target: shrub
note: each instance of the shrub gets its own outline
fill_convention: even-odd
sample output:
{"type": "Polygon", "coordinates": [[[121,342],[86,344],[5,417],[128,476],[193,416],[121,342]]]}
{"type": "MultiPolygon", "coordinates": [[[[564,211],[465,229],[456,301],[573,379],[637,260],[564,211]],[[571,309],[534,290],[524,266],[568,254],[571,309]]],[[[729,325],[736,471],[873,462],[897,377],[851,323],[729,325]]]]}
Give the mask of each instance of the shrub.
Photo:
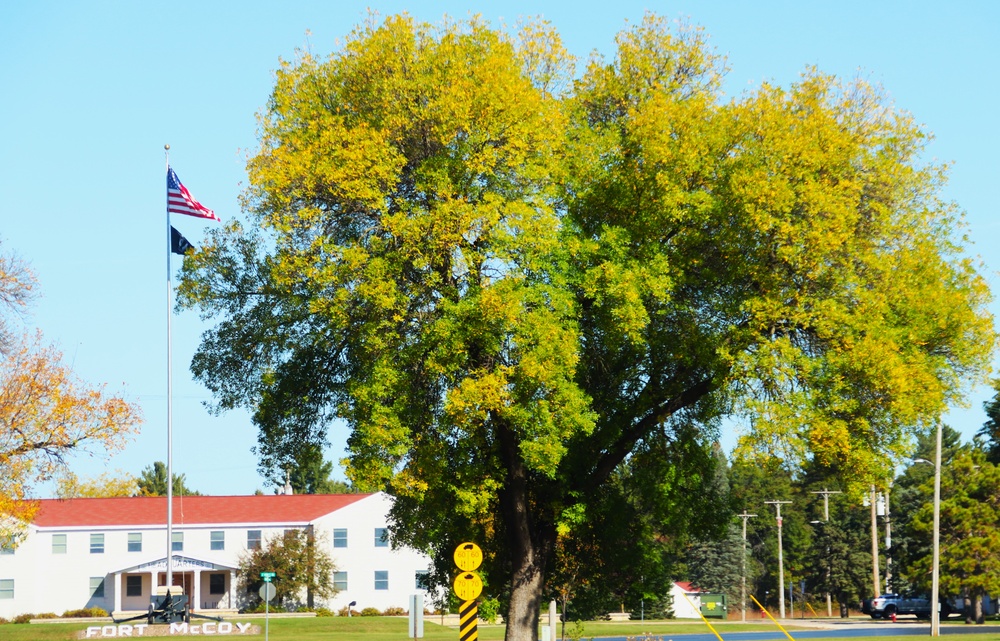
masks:
{"type": "Polygon", "coordinates": [[[380,616],[381,612],[377,608],[371,607],[366,607],[360,612],[361,616],[365,617],[380,616]]]}
{"type": "Polygon", "coordinates": [[[478,617],[488,624],[496,624],[497,622],[500,609],[500,603],[498,599],[490,597],[482,600],[478,607],[478,617]]]}
{"type": "Polygon", "coordinates": [[[264,613],[265,611],[272,612],[286,612],[286,609],[280,605],[273,603],[269,605],[262,600],[259,600],[252,605],[245,607],[240,610],[241,613],[264,613]]]}
{"type": "Polygon", "coordinates": [[[0,617],[0,625],[6,624],[10,623],[10,621],[3,617],[0,617]]]}
{"type": "Polygon", "coordinates": [[[323,607],[319,607],[315,609],[315,613],[317,617],[331,617],[335,615],[329,608],[323,607]]]}
{"type": "Polygon", "coordinates": [[[63,618],[78,618],[101,617],[108,617],[108,612],[102,608],[98,607],[92,607],[83,609],[69,610],[65,611],[61,616],[63,618]]]}
{"type": "Polygon", "coordinates": [[[338,616],[357,616],[360,614],[355,610],[349,610],[348,606],[343,606],[337,613],[338,616]]]}
{"type": "Polygon", "coordinates": [[[390,607],[385,610],[382,613],[383,616],[403,616],[407,615],[407,611],[400,607],[390,607]]]}
{"type": "Polygon", "coordinates": [[[14,617],[13,622],[17,624],[24,624],[29,623],[32,618],[34,618],[34,615],[30,613],[24,613],[14,617]]]}
{"type": "Polygon", "coordinates": [[[55,613],[49,612],[41,613],[36,614],[33,618],[38,619],[51,619],[60,618],[55,613]]]}

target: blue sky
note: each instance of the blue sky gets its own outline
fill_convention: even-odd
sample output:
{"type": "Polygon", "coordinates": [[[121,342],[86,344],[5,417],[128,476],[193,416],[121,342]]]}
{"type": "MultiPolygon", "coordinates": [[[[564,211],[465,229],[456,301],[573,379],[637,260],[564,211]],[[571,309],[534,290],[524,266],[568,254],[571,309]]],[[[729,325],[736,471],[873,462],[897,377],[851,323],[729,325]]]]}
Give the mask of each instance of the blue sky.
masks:
{"type": "MultiPolygon", "coordinates": [[[[383,15],[405,11],[426,22],[478,13],[495,24],[537,14],[553,22],[572,53],[584,58],[593,50],[611,53],[614,34],[649,10],[704,26],[714,47],[729,58],[726,91],[735,96],[765,80],[787,86],[810,64],[848,79],[858,74],[883,85],[898,107],[914,114],[935,136],[927,157],[954,163],[946,194],[967,212],[970,238],[991,286],[996,286],[1000,259],[995,191],[1000,173],[998,124],[1000,43],[1000,2],[815,2],[791,1],[721,2],[400,2],[306,1],[86,2],[13,0],[0,13],[0,237],[4,248],[29,262],[39,278],[42,296],[28,321],[59,346],[81,379],[123,391],[142,406],[145,422],[140,435],[113,460],[85,456],[72,459],[72,469],[84,476],[117,469],[135,474],[155,460],[165,460],[167,277],[165,249],[164,143],[171,144],[171,164],[194,196],[225,220],[239,216],[238,196],[245,182],[244,159],[256,144],[255,114],[265,106],[279,58],[293,59],[297,47],[330,54],[370,7],[383,15]]],[[[191,379],[188,366],[206,324],[191,312],[173,316],[174,470],[186,474],[189,486],[207,494],[246,494],[264,486],[251,453],[257,433],[243,411],[214,417],[203,407],[208,392],[191,379]]],[[[968,409],[953,411],[946,420],[969,439],[984,421],[982,405],[990,390],[973,389],[968,409]]],[[[176,216],[172,222],[196,245],[210,222],[176,216]]],[[[328,458],[343,456],[346,429],[334,425],[328,458]]]]}

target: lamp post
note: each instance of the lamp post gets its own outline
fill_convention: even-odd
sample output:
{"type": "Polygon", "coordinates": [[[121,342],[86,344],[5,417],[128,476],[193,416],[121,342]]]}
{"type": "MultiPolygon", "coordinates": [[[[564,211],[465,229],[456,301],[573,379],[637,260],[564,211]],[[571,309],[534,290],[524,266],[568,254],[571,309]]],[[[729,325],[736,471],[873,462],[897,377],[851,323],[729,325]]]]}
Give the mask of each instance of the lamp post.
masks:
{"type": "Polygon", "coordinates": [[[779,572],[779,613],[781,619],[785,619],[784,584],[783,561],[782,538],[782,519],[780,509],[780,504],[790,504],[792,501],[783,501],[775,500],[773,501],[765,501],[765,504],[773,504],[776,508],[776,513],[778,533],[778,550],[779,572]]]}

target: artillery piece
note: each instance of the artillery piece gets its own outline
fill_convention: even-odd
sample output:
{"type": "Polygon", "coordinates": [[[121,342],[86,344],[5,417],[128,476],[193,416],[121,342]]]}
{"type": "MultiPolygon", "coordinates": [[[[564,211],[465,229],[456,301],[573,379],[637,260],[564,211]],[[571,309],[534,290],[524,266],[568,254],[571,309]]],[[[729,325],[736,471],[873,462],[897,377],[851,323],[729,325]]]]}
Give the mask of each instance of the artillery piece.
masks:
{"type": "Polygon", "coordinates": [[[165,592],[153,595],[147,613],[142,614],[122,619],[112,619],[117,624],[139,620],[145,618],[148,625],[165,624],[184,622],[190,623],[192,618],[211,620],[221,622],[223,618],[192,613],[188,603],[188,597],[183,594],[183,588],[178,585],[171,588],[159,588],[165,592]]]}

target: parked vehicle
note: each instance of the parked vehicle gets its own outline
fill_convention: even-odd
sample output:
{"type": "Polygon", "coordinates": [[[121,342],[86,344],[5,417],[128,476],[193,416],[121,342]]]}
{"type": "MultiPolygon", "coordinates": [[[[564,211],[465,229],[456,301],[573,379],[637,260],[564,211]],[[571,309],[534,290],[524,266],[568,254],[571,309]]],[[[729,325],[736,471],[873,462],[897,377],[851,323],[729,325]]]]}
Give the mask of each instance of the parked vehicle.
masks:
{"type": "MultiPolygon", "coordinates": [[[[888,593],[876,598],[864,600],[862,604],[862,613],[869,614],[873,619],[888,618],[903,615],[914,615],[918,618],[927,619],[931,618],[931,603],[929,598],[918,596],[910,596],[888,593]]],[[[953,610],[947,601],[942,600],[940,610],[940,618],[947,618],[953,610]]]]}

